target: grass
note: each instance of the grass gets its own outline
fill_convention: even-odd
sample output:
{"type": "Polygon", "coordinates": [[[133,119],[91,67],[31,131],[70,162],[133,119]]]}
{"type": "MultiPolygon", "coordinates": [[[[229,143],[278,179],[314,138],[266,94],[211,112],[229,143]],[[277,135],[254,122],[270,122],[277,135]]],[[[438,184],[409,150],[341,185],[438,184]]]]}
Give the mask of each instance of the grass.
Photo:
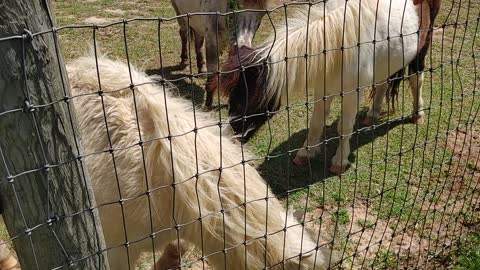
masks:
{"type": "MultiPolygon", "coordinates": [[[[0,214],[0,243],[6,242],[6,246],[12,251],[14,250],[13,243],[12,241],[7,241],[10,239],[10,235],[9,235],[6,227],[3,220],[3,218],[0,214]]],[[[12,252],[13,255],[16,256],[15,252],[12,252]]]]}
{"type": "MultiPolygon", "coordinates": [[[[349,158],[352,163],[351,168],[340,177],[330,175],[327,169],[338,143],[336,127],[341,102],[335,102],[326,129],[326,137],[330,141],[321,144],[321,152],[304,168],[294,166],[288,153],[301,147],[308,127],[307,118],[312,109],[295,105],[289,113],[284,109],[272,118],[246,145],[257,157],[269,157],[253,162],[275,193],[292,208],[306,212],[306,225],[321,231],[325,242],[332,242],[335,234],[334,249],[347,257],[356,252],[358,258],[344,260],[342,266],[360,268],[369,264],[383,268],[393,268],[399,264],[412,265],[425,263],[440,251],[443,243],[457,238],[465,226],[479,222],[477,204],[480,193],[477,185],[480,181],[476,175],[480,169],[473,160],[479,155],[473,152],[467,162],[462,162],[451,144],[463,145],[469,142],[455,140],[456,130],[480,130],[480,124],[475,118],[480,106],[477,75],[480,46],[477,33],[480,4],[475,1],[463,2],[444,0],[442,10],[437,20],[431,53],[428,58],[424,89],[426,120],[423,125],[408,124],[404,120],[411,112],[411,95],[406,83],[402,85],[396,111],[389,110],[372,129],[361,129],[351,140],[352,154],[349,158]],[[364,252],[360,249],[367,244],[378,247],[364,252]],[[362,243],[364,237],[375,239],[368,243],[362,243]]],[[[193,101],[195,105],[203,103],[205,78],[187,79],[185,75],[197,69],[178,70],[180,44],[176,21],[132,21],[98,29],[64,29],[59,32],[62,51],[67,62],[85,53],[95,38],[104,53],[123,59],[127,57],[126,43],[131,63],[144,69],[150,74],[160,74],[177,85],[182,96],[193,101]]],[[[141,17],[145,18],[170,17],[175,15],[168,1],[149,0],[119,1],[110,0],[82,1],[65,0],[53,2],[58,25],[89,24],[99,18],[105,23],[118,22],[125,18],[141,17]]],[[[456,260],[452,265],[462,267],[478,257],[478,249],[473,249],[456,260]]],[[[265,19],[256,38],[257,44],[272,32],[271,24],[265,19]]],[[[365,97],[360,105],[359,121],[365,116],[369,102],[365,97]]],[[[281,21],[284,14],[282,10],[272,14],[273,22],[281,21]]],[[[291,104],[304,104],[304,96],[291,100],[291,104]]],[[[225,109],[214,113],[225,120],[227,116],[225,109]]],[[[148,269],[148,263],[143,263],[142,268],[148,269]]]]}
{"type": "Polygon", "coordinates": [[[0,242],[5,241],[5,240],[10,239],[7,229],[4,225],[3,218],[0,217],[0,242]]]}
{"type": "Polygon", "coordinates": [[[459,241],[452,246],[457,248],[449,254],[440,257],[440,263],[444,265],[449,265],[448,269],[459,270],[471,270],[480,269],[480,234],[478,230],[474,231],[460,238],[459,241]]]}
{"type": "Polygon", "coordinates": [[[467,240],[462,241],[462,246],[459,251],[456,252],[457,257],[454,264],[453,269],[464,270],[469,270],[480,269],[480,234],[477,232],[467,240]]]}
{"type": "Polygon", "coordinates": [[[338,224],[343,225],[349,224],[350,220],[348,212],[345,208],[339,208],[335,213],[333,217],[332,218],[334,222],[338,224]]]}

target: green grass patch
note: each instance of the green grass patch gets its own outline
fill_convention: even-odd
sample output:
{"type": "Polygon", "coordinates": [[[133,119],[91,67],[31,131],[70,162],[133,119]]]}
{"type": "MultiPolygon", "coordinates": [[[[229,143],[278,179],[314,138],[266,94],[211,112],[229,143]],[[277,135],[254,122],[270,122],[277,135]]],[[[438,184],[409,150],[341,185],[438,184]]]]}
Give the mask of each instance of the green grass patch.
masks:
{"type": "Polygon", "coordinates": [[[337,210],[332,217],[332,220],[336,223],[340,225],[345,225],[349,223],[350,221],[350,219],[348,211],[345,208],[341,208],[337,210]]]}
{"type": "Polygon", "coordinates": [[[477,231],[470,235],[463,238],[458,245],[459,249],[455,252],[450,259],[452,262],[452,269],[459,270],[471,270],[480,269],[480,232],[477,231]]]}

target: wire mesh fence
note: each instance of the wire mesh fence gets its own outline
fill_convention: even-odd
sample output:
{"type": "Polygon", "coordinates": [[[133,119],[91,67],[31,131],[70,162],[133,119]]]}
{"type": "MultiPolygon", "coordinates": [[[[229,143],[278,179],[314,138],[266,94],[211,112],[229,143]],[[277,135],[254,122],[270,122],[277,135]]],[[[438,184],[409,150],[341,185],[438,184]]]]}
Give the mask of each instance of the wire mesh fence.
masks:
{"type": "Polygon", "coordinates": [[[88,261],[103,269],[102,256],[106,256],[111,269],[381,269],[449,267],[457,263],[449,256],[459,249],[464,238],[479,232],[480,137],[477,62],[480,46],[476,38],[480,21],[480,3],[473,1],[431,0],[331,0],[314,2],[218,1],[157,3],[152,1],[119,4],[116,10],[107,3],[54,2],[58,26],[35,30],[22,24],[16,33],[0,37],[1,58],[17,76],[9,77],[8,69],[0,69],[0,126],[7,128],[0,139],[2,207],[9,229],[0,243],[17,249],[22,267],[37,269],[83,268],[88,261]],[[51,39],[52,59],[31,62],[35,42],[51,39]],[[57,129],[65,131],[74,153],[66,158],[54,145],[64,137],[48,137],[57,129]],[[34,83],[39,73],[58,75],[60,84],[34,83]],[[57,180],[77,174],[58,172],[77,171],[80,184],[58,184],[57,180]],[[17,83],[22,91],[12,98],[7,90],[17,83]],[[24,188],[25,182],[37,183],[42,192],[24,188]],[[84,230],[93,244],[71,232],[84,230]],[[33,153],[16,158],[11,149],[33,153]],[[45,264],[41,261],[48,256],[56,257],[56,263],[45,264]],[[63,201],[79,203],[66,212],[63,201]],[[29,204],[42,193],[41,206],[29,204]],[[44,98],[35,97],[36,88],[48,95],[44,98]],[[44,67],[53,62],[56,69],[47,72],[44,67]],[[13,196],[14,200],[5,201],[7,189],[13,196]],[[48,114],[63,107],[65,114],[48,114]],[[89,249],[76,250],[78,242],[89,249]],[[76,200],[77,189],[85,200],[76,200]],[[31,218],[23,213],[40,213],[31,218]],[[25,145],[30,139],[35,147],[25,145]],[[201,48],[203,38],[206,55],[201,48]]]}

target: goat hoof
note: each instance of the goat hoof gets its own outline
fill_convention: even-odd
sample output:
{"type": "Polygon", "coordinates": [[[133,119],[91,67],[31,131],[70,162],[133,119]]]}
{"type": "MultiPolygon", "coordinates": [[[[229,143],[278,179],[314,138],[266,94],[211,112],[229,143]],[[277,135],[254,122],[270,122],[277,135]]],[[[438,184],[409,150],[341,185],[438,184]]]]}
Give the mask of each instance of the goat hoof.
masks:
{"type": "Polygon", "coordinates": [[[168,244],[165,248],[163,253],[159,260],[155,263],[151,269],[152,270],[178,269],[181,265],[181,260],[182,256],[186,253],[187,248],[186,243],[181,239],[178,246],[176,242],[172,242],[168,244]],[[177,249],[179,245],[180,250],[177,249]]]}
{"type": "Polygon", "coordinates": [[[180,69],[184,69],[189,65],[189,61],[187,60],[181,60],[181,62],[179,64],[180,69]]]}
{"type": "Polygon", "coordinates": [[[212,105],[208,106],[209,105],[204,105],[202,108],[204,112],[208,112],[212,111],[213,108],[212,105]]]}
{"type": "Polygon", "coordinates": [[[362,122],[363,125],[366,126],[372,126],[375,122],[376,121],[374,117],[368,116],[366,116],[364,120],[362,122]]]}
{"type": "Polygon", "coordinates": [[[329,172],[330,172],[335,175],[339,175],[344,172],[346,171],[346,167],[339,166],[334,164],[332,164],[329,168],[329,172]]]}
{"type": "Polygon", "coordinates": [[[422,125],[424,122],[424,116],[422,115],[413,115],[411,121],[411,122],[415,124],[422,125]]]}
{"type": "Polygon", "coordinates": [[[205,65],[204,65],[200,67],[199,66],[198,71],[200,73],[207,73],[207,69],[205,65]]]}
{"type": "Polygon", "coordinates": [[[298,166],[304,166],[306,165],[308,161],[308,157],[306,156],[301,156],[297,154],[295,158],[293,159],[293,163],[298,166]]]}

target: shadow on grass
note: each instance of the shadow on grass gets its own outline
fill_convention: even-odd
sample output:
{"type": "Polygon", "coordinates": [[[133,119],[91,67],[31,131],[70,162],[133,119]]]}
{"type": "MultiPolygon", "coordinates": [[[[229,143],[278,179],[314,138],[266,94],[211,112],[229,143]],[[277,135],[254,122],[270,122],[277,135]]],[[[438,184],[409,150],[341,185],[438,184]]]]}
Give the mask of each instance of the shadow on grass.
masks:
{"type": "MultiPolygon", "coordinates": [[[[292,161],[296,154],[296,150],[288,154],[289,150],[301,148],[307,135],[306,129],[291,135],[289,139],[281,144],[270,152],[269,158],[258,166],[258,170],[277,196],[282,197],[286,196],[287,192],[303,188],[314,183],[321,182],[326,179],[334,176],[328,170],[339,142],[337,130],[338,120],[326,127],[326,139],[322,139],[319,152],[314,158],[310,160],[309,164],[303,167],[296,166],[292,161]]],[[[385,135],[392,129],[402,124],[410,123],[410,119],[399,120],[391,120],[388,122],[377,123],[374,128],[366,127],[361,124],[361,120],[365,117],[367,111],[362,111],[358,116],[355,124],[354,131],[361,130],[352,136],[350,141],[351,149],[351,153],[348,160],[353,164],[355,160],[354,154],[357,149],[365,145],[369,144],[377,138],[385,135]]]]}
{"type": "Polygon", "coordinates": [[[184,71],[185,69],[179,65],[166,67],[162,69],[154,69],[146,70],[146,74],[150,76],[155,75],[161,76],[165,79],[170,82],[178,88],[178,92],[181,97],[194,101],[195,105],[203,105],[205,92],[203,87],[205,83],[205,77],[200,76],[192,79],[188,76],[191,74],[187,71],[184,71]]]}

